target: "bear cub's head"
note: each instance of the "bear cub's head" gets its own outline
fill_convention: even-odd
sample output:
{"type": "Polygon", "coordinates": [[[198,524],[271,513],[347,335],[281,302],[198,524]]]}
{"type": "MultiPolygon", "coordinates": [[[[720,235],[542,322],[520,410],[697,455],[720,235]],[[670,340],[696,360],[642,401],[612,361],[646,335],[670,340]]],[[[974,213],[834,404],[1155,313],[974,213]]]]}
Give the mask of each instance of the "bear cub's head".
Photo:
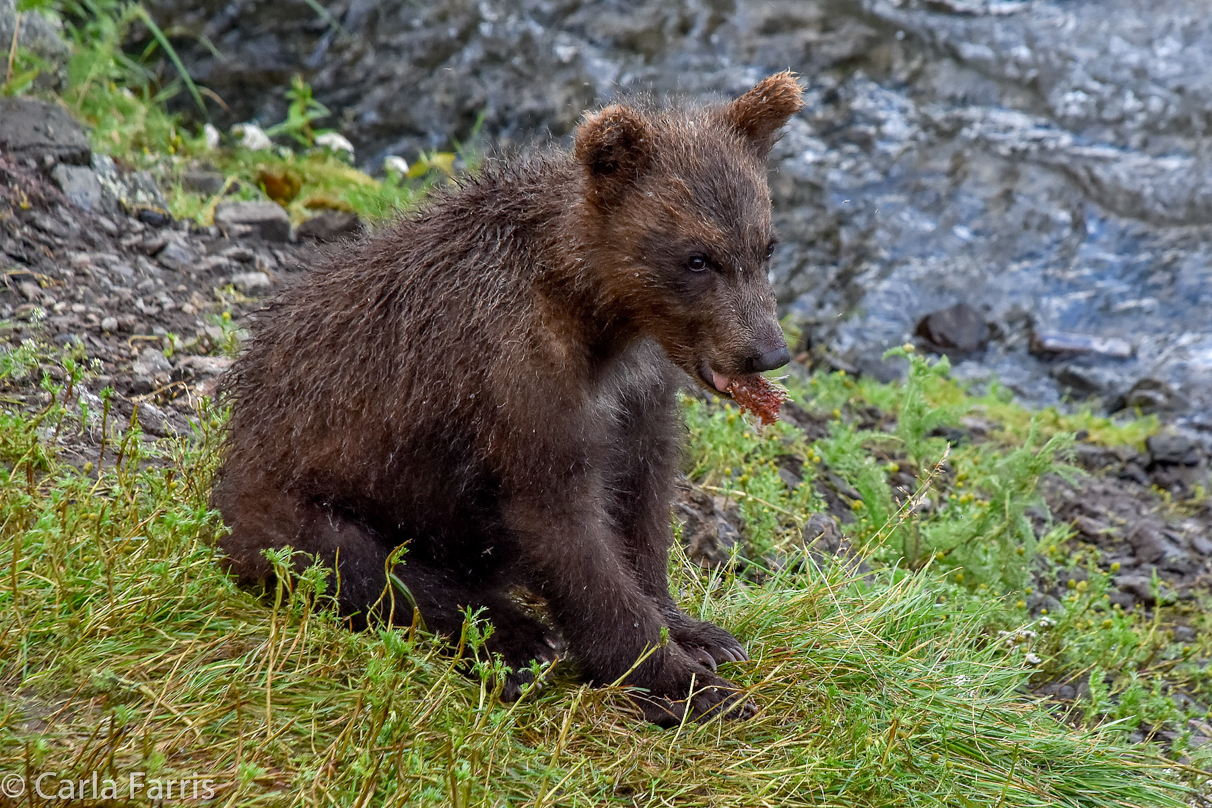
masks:
{"type": "Polygon", "coordinates": [[[792,73],[780,73],[769,77],[732,103],[700,109],[656,112],[615,105],[589,115],[576,132],[575,156],[585,170],[589,263],[622,316],[634,322],[663,346],[671,359],[707,389],[725,395],[733,380],[783,366],[791,358],[777,318],[767,267],[775,246],[765,162],[781,127],[802,108],[801,89],[792,73]]]}

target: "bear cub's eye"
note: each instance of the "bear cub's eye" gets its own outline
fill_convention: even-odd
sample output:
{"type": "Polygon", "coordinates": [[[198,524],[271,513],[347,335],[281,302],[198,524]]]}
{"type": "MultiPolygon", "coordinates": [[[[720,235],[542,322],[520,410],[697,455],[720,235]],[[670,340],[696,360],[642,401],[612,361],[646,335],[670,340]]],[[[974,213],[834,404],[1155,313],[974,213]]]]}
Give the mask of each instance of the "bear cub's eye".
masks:
{"type": "Polygon", "coordinates": [[[706,269],[709,264],[708,259],[703,254],[696,254],[689,257],[686,262],[686,267],[693,272],[700,272],[706,269]]]}
{"type": "Polygon", "coordinates": [[[766,249],[765,258],[768,259],[772,257],[776,246],[776,242],[771,241],[766,249]]]}

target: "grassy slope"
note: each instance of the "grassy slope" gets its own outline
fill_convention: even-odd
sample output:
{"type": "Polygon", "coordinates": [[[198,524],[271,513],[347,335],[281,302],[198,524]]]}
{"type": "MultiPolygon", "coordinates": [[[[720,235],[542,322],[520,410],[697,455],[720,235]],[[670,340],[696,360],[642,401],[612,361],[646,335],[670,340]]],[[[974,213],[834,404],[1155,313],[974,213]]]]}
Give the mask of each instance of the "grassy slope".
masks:
{"type": "MultiPolygon", "coordinates": [[[[225,804],[572,805],[1181,805],[1161,761],[1121,744],[1117,730],[1069,727],[1016,692],[1030,673],[1020,654],[986,640],[999,603],[945,581],[931,568],[909,575],[884,567],[870,585],[849,581],[841,567],[809,565],[765,578],[701,571],[676,557],[674,582],[687,609],[726,626],[748,642],[754,661],[726,672],[751,690],[762,712],[749,723],[718,722],[663,732],[642,724],[620,691],[582,688],[557,664],[552,685],[509,707],[498,704],[491,687],[467,680],[431,641],[402,630],[355,636],[314,605],[309,579],[264,601],[236,589],[215,564],[211,543],[220,525],[205,503],[221,417],[202,412],[195,435],[151,444],[134,433],[108,449],[99,477],[56,462],[54,446],[98,426],[102,415],[52,404],[38,415],[7,413],[0,421],[0,548],[0,682],[0,769],[123,777],[135,769],[157,778],[211,778],[225,804]]],[[[732,413],[688,402],[696,477],[710,481],[709,458],[727,455],[742,488],[765,473],[764,453],[787,448],[787,427],[760,437],[732,413]]],[[[779,503],[786,524],[773,531],[787,536],[815,503],[779,503]]]]}

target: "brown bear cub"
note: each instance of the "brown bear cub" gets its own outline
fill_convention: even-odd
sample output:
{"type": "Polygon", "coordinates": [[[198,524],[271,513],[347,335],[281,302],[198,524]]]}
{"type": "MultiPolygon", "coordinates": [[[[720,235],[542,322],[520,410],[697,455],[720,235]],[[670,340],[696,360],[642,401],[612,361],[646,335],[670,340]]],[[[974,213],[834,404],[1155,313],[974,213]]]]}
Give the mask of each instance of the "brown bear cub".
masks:
{"type": "Polygon", "coordinates": [[[254,322],[252,343],[228,376],[224,393],[233,407],[225,459],[213,498],[231,532],[220,542],[228,565],[243,583],[266,582],[274,574],[262,551],[289,545],[336,570],[329,591],[352,624],[412,623],[414,606],[428,631],[458,637],[466,609],[481,610],[495,628],[487,646],[513,669],[503,697],[516,697],[533,660],[551,660],[562,642],[592,682],[631,684],[647,718],[662,725],[719,713],[744,718],[755,709],[736,686],[716,674],[716,663],[747,660],[743,645],[725,630],[683,614],[668,592],[671,507],[681,431],[674,395],[687,376],[715,394],[789,361],[767,275],[773,243],[765,161],[781,126],[802,107],[801,90],[790,73],[770,76],[731,104],[678,111],[653,111],[615,105],[589,115],[576,131],[574,154],[554,151],[515,161],[493,162],[378,235],[348,247],[264,309],[254,322]],[[544,599],[559,636],[517,606],[510,593],[520,587],[544,599]],[[389,570],[389,555],[403,544],[406,554],[389,570]]]}

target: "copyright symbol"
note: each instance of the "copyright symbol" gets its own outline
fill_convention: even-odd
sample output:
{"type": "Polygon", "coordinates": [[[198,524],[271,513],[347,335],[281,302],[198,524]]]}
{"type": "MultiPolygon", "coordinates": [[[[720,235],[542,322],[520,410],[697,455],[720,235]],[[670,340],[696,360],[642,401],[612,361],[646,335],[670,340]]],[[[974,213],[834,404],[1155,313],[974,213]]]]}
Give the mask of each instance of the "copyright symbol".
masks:
{"type": "Polygon", "coordinates": [[[26,787],[25,779],[21,774],[11,773],[4,776],[0,781],[0,793],[7,797],[15,799],[20,797],[24,794],[26,787]]]}

